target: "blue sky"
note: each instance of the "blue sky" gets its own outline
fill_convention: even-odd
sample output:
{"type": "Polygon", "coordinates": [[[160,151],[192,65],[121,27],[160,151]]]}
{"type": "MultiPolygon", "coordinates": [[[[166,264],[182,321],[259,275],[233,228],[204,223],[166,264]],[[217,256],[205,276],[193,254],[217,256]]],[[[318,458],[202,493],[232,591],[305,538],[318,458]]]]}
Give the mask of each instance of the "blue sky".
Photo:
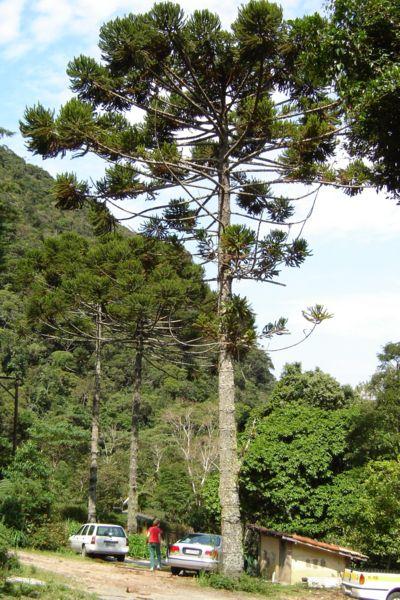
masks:
{"type": "MultiPolygon", "coordinates": [[[[301,361],[305,370],[319,366],[343,383],[357,384],[370,378],[377,365],[376,354],[387,341],[399,341],[400,327],[398,261],[400,246],[400,207],[383,195],[370,191],[353,198],[331,191],[320,194],[314,213],[303,232],[314,253],[300,269],[283,272],[281,279],[285,287],[262,284],[241,284],[237,290],[247,295],[258,316],[260,326],[280,316],[288,316],[292,335],[271,341],[268,347],[272,351],[300,340],[305,324],[301,317],[302,309],[317,302],[326,305],[335,318],[322,324],[307,342],[290,350],[272,353],[277,376],[284,362],[301,361]]],[[[98,56],[97,41],[98,29],[103,22],[117,15],[145,10],[153,4],[145,0],[138,2],[124,0],[0,0],[0,125],[16,132],[26,106],[40,101],[45,105],[56,109],[70,97],[65,69],[69,59],[81,53],[98,56]]],[[[60,171],[75,170],[83,177],[95,176],[103,169],[98,159],[44,161],[27,153],[20,135],[16,135],[5,142],[9,147],[29,161],[41,166],[53,174],[60,171]]],[[[286,18],[321,10],[321,2],[314,0],[305,1],[285,0],[282,4],[286,18]]],[[[240,2],[224,0],[204,0],[202,6],[218,11],[226,26],[233,19],[240,2]]],[[[189,0],[180,3],[186,11],[198,8],[198,4],[189,0]]]]}

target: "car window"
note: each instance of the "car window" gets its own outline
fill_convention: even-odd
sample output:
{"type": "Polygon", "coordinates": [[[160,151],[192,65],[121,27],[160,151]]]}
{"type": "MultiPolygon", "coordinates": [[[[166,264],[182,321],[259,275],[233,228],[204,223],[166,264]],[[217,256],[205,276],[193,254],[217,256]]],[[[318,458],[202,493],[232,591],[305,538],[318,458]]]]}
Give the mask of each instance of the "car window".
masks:
{"type": "Polygon", "coordinates": [[[221,539],[219,535],[207,534],[190,534],[185,537],[179,540],[180,543],[193,544],[197,544],[215,546],[219,546],[221,539]]]}
{"type": "Polygon", "coordinates": [[[81,526],[80,529],[73,535],[81,535],[85,526],[81,526]]]}
{"type": "Polygon", "coordinates": [[[94,531],[95,526],[93,525],[92,524],[89,528],[87,535],[92,535],[94,531]]]}
{"type": "Polygon", "coordinates": [[[87,535],[87,532],[89,528],[89,525],[86,525],[83,530],[81,534],[82,535],[87,535]]]}
{"type": "Polygon", "coordinates": [[[125,537],[125,533],[122,527],[116,526],[98,526],[97,531],[97,535],[100,536],[125,537]]]}

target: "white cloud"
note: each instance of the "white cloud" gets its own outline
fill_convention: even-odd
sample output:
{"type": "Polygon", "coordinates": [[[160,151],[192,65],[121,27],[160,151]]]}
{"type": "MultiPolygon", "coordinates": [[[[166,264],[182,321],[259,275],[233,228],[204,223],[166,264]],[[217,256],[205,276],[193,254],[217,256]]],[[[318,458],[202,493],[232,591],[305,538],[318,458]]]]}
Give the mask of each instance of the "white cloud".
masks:
{"type": "Polygon", "coordinates": [[[30,25],[30,32],[34,41],[42,45],[46,45],[57,40],[68,31],[74,19],[74,14],[73,5],[67,0],[58,0],[55,2],[52,0],[40,0],[30,6],[34,11],[34,16],[30,25]]]}
{"type": "MultiPolygon", "coordinates": [[[[24,11],[26,0],[3,0],[0,4],[0,41],[6,48],[5,57],[14,58],[35,48],[43,50],[55,42],[60,43],[69,36],[82,36],[81,41],[83,46],[90,48],[97,39],[99,28],[104,22],[119,14],[142,12],[150,9],[153,4],[153,0],[143,0],[140,4],[136,4],[129,0],[56,0],[32,0],[24,11]]],[[[242,4],[242,0],[208,0],[203,6],[218,13],[225,27],[229,26],[236,16],[238,7],[242,4]]],[[[299,0],[285,0],[281,3],[287,12],[287,16],[293,16],[306,10],[317,8],[319,0],[310,0],[306,6],[299,0]]],[[[194,0],[182,0],[180,4],[187,14],[199,8],[198,2],[194,0]]]]}
{"type": "Polygon", "coordinates": [[[384,241],[395,238],[400,234],[400,210],[395,200],[388,198],[382,193],[378,194],[372,190],[366,190],[361,194],[351,198],[338,190],[326,189],[320,193],[312,216],[306,226],[304,232],[306,237],[310,239],[314,236],[322,236],[326,239],[332,240],[339,237],[357,236],[358,241],[371,241],[371,237],[384,241]]]}
{"type": "Polygon", "coordinates": [[[25,0],[3,0],[0,4],[0,45],[7,45],[17,40],[21,34],[20,28],[23,8],[25,4],[25,0]]]}

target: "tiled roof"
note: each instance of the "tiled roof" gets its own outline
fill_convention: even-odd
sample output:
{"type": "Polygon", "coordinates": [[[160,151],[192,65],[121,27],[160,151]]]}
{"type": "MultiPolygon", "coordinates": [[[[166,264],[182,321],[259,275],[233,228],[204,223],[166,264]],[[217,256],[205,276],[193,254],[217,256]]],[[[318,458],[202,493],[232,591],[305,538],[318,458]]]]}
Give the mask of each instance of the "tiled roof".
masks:
{"type": "Polygon", "coordinates": [[[337,545],[319,541],[306,537],[295,534],[280,532],[258,525],[248,525],[248,528],[273,537],[277,537],[287,541],[317,548],[323,550],[352,558],[354,560],[367,560],[367,556],[353,550],[337,545]]]}

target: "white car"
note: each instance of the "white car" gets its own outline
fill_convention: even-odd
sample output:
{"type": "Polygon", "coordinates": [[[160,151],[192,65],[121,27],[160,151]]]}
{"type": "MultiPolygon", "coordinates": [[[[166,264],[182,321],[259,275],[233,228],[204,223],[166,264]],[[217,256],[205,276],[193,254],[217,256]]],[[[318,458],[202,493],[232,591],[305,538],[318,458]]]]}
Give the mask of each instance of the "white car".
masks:
{"type": "Polygon", "coordinates": [[[346,595],[362,600],[398,600],[400,597],[400,573],[357,571],[349,569],[344,570],[342,582],[342,589],[346,595]]]}
{"type": "Polygon", "coordinates": [[[111,556],[116,558],[119,562],[123,562],[129,550],[128,542],[126,534],[122,526],[110,524],[90,523],[82,526],[77,533],[69,538],[70,545],[73,550],[82,554],[82,556],[111,556]]]}
{"type": "Polygon", "coordinates": [[[171,569],[172,574],[178,575],[182,570],[186,571],[213,571],[217,570],[220,558],[222,539],[220,535],[203,533],[193,533],[188,535],[169,546],[166,563],[171,569]]]}

